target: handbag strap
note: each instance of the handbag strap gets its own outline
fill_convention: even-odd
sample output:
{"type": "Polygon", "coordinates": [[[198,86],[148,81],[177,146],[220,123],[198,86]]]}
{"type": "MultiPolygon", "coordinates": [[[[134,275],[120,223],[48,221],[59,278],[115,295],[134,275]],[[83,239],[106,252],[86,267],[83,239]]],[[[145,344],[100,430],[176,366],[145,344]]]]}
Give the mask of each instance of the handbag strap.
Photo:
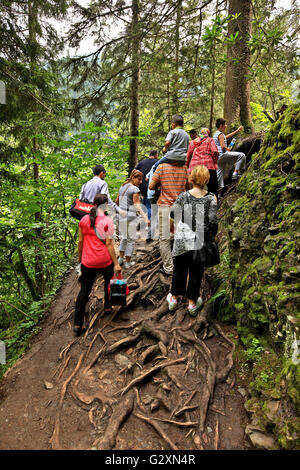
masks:
{"type": "Polygon", "coordinates": [[[95,232],[96,235],[101,242],[105,245],[106,245],[106,244],[105,240],[102,239],[97,231],[96,227],[94,226],[93,228],[95,232]]]}

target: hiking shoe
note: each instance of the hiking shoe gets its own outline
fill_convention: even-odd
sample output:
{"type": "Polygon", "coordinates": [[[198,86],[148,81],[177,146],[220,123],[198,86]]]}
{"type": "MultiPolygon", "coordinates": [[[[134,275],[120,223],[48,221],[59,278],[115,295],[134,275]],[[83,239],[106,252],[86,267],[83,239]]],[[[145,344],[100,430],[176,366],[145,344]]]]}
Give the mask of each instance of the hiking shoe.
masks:
{"type": "Polygon", "coordinates": [[[188,311],[191,316],[196,316],[197,314],[198,309],[200,308],[203,302],[201,297],[199,297],[196,302],[195,304],[189,305],[188,306],[188,311]]]}
{"type": "Polygon", "coordinates": [[[169,309],[171,311],[175,309],[178,303],[177,299],[174,298],[170,292],[169,294],[168,294],[166,299],[168,303],[169,309]]]}
{"type": "Polygon", "coordinates": [[[120,257],[118,257],[118,262],[120,266],[123,265],[124,261],[124,259],[120,257]]]}
{"type": "Polygon", "coordinates": [[[232,174],[232,180],[239,180],[237,179],[241,178],[242,175],[235,172],[232,174]]]}
{"type": "Polygon", "coordinates": [[[124,269],[128,269],[135,265],[135,262],[133,261],[129,261],[131,262],[125,262],[124,265],[124,269]]]}
{"type": "Polygon", "coordinates": [[[86,330],[87,329],[81,326],[75,326],[73,327],[73,331],[75,335],[75,336],[79,336],[85,332],[86,330]]]}
{"type": "Polygon", "coordinates": [[[173,274],[171,273],[167,273],[162,266],[159,270],[159,272],[166,276],[170,276],[173,274]]]}

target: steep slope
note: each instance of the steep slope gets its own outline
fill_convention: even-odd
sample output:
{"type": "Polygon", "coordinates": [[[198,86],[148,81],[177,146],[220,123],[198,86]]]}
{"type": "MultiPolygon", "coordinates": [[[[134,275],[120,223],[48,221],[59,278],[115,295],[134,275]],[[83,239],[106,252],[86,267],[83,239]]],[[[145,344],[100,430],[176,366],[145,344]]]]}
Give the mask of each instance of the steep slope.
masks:
{"type": "Polygon", "coordinates": [[[261,428],[272,428],[281,446],[285,448],[295,448],[297,444],[297,428],[299,431],[299,421],[296,416],[299,411],[300,398],[299,355],[300,350],[299,331],[299,279],[300,272],[299,253],[299,207],[297,199],[299,195],[300,117],[300,106],[293,105],[288,108],[266,135],[260,150],[257,154],[253,155],[248,170],[237,185],[235,194],[231,193],[223,202],[221,207],[222,263],[216,270],[217,284],[217,292],[215,296],[223,299],[223,308],[219,314],[223,319],[230,318],[236,320],[241,343],[244,347],[244,360],[248,365],[252,375],[248,390],[249,408],[259,420],[261,428]],[[276,413],[270,413],[269,408],[276,409],[276,413]]]}

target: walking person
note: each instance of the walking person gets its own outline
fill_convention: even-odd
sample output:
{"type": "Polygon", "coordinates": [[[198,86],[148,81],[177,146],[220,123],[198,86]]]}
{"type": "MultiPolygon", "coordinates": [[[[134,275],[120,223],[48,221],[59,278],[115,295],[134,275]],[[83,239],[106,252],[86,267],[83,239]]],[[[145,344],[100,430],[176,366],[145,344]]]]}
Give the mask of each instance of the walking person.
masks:
{"type": "Polygon", "coordinates": [[[204,188],[207,184],[209,180],[209,171],[204,165],[199,165],[192,170],[191,175],[192,189],[179,195],[173,207],[175,214],[175,232],[173,249],[172,253],[174,266],[170,293],[168,294],[167,299],[170,311],[175,309],[179,301],[180,296],[186,296],[188,300],[188,311],[190,315],[195,316],[202,303],[201,297],[199,296],[201,283],[204,271],[204,265],[197,259],[196,252],[202,247],[206,240],[214,238],[217,232],[218,227],[217,214],[217,197],[212,193],[207,192],[204,188]]]}
{"type": "Polygon", "coordinates": [[[120,213],[119,220],[119,229],[121,240],[119,250],[119,256],[118,261],[120,265],[124,264],[124,268],[128,269],[136,263],[131,259],[134,249],[136,237],[136,228],[137,214],[141,215],[147,227],[150,225],[150,221],[142,208],[140,198],[140,190],[139,188],[142,183],[143,178],[143,174],[141,171],[134,169],[131,173],[129,178],[124,183],[119,190],[118,199],[120,208],[126,215],[124,218],[120,213]]]}
{"type": "Polygon", "coordinates": [[[218,118],[216,121],[216,126],[217,130],[213,137],[219,152],[218,164],[218,168],[217,172],[219,188],[220,189],[224,188],[223,171],[225,165],[229,163],[236,166],[232,176],[232,180],[238,180],[241,176],[241,170],[246,170],[246,157],[244,153],[240,152],[236,152],[232,151],[232,147],[227,145],[227,139],[230,139],[238,133],[243,130],[243,126],[241,126],[237,129],[229,134],[225,135],[226,130],[227,126],[226,120],[222,118],[218,118]]]}
{"type": "Polygon", "coordinates": [[[113,222],[106,214],[108,199],[107,194],[96,194],[94,201],[94,206],[91,210],[89,215],[84,216],[79,223],[78,259],[81,264],[81,275],[80,280],[81,284],[81,288],[77,298],[75,306],[74,323],[73,331],[78,336],[84,331],[83,327],[85,307],[92,289],[95,278],[98,273],[102,274],[104,278],[104,312],[108,313],[112,310],[108,292],[109,281],[113,277],[114,273],[119,274],[122,272],[116,256],[113,239],[114,227],[113,222]]]}
{"type": "Polygon", "coordinates": [[[92,204],[97,193],[98,194],[106,194],[108,199],[108,203],[115,211],[118,215],[120,213],[120,209],[116,203],[112,201],[109,194],[108,185],[105,179],[106,175],[106,171],[103,165],[96,165],[93,170],[94,177],[82,186],[79,198],[80,201],[85,202],[92,204]]]}
{"type": "Polygon", "coordinates": [[[149,187],[150,190],[154,190],[159,187],[161,188],[161,192],[157,202],[158,208],[159,240],[159,246],[161,257],[163,262],[163,266],[160,271],[163,274],[168,276],[172,274],[173,270],[173,263],[171,250],[170,215],[170,209],[179,195],[181,193],[187,189],[188,185],[187,169],[184,161],[177,163],[179,162],[168,163],[163,163],[158,166],[152,177],[149,187]]]}
{"type": "Polygon", "coordinates": [[[207,186],[208,192],[211,192],[218,196],[218,180],[217,176],[218,160],[219,152],[213,138],[209,137],[210,132],[208,128],[202,128],[200,132],[200,136],[197,137],[190,142],[187,154],[187,159],[186,163],[188,170],[188,174],[190,175],[193,169],[198,165],[203,165],[208,168],[210,176],[209,181],[207,186]]]}

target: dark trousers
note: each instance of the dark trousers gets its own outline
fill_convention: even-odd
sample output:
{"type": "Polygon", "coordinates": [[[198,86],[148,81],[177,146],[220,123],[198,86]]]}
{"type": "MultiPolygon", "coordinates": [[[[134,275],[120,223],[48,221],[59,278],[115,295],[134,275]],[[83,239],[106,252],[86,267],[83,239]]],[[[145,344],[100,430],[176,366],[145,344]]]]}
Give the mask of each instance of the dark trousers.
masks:
{"type": "Polygon", "coordinates": [[[201,265],[197,264],[193,261],[193,251],[190,251],[178,256],[173,257],[173,266],[174,264],[173,272],[171,292],[172,295],[186,295],[187,298],[196,302],[199,296],[200,288],[203,275],[204,269],[201,265]]]}
{"type": "Polygon", "coordinates": [[[208,192],[212,192],[213,193],[218,197],[218,183],[217,172],[218,171],[209,169],[210,177],[210,179],[207,186],[208,190],[208,192]]]}
{"type": "Polygon", "coordinates": [[[85,307],[92,289],[95,278],[98,273],[102,273],[104,277],[104,291],[105,295],[104,300],[104,308],[110,308],[111,304],[109,299],[108,290],[109,283],[114,274],[114,268],[113,263],[105,268],[91,268],[85,267],[82,263],[81,268],[82,273],[81,280],[81,289],[78,295],[75,306],[74,325],[78,326],[82,326],[84,318],[85,307]]]}

